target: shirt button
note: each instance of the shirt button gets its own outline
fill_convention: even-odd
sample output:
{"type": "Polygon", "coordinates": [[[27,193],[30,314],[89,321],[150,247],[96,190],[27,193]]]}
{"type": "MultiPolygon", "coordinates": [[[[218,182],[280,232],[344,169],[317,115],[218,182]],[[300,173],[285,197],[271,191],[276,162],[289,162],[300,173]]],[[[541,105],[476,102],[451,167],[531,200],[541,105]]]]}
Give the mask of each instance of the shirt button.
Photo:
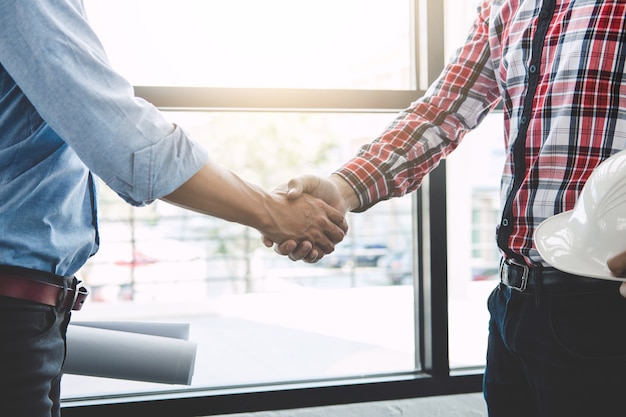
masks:
{"type": "Polygon", "coordinates": [[[525,117],[521,117],[520,121],[522,125],[523,124],[526,124],[527,120],[527,118],[525,117]]]}
{"type": "Polygon", "coordinates": [[[537,67],[534,65],[530,65],[529,70],[530,73],[535,73],[537,71],[537,67]]]}
{"type": "Polygon", "coordinates": [[[508,226],[509,223],[508,218],[507,220],[506,218],[502,220],[502,224],[504,227],[508,226]]]}

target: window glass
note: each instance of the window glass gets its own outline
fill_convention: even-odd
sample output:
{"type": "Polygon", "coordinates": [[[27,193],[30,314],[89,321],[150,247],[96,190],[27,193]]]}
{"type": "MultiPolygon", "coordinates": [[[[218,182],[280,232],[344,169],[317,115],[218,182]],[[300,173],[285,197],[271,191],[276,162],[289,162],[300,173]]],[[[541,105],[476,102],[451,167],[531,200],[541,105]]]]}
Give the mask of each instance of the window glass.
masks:
{"type": "MultiPolygon", "coordinates": [[[[184,211],[158,201],[145,208],[131,208],[102,185],[100,197],[101,250],[80,273],[93,292],[89,304],[73,316],[73,320],[123,320],[190,323],[190,339],[199,345],[192,388],[225,387],[411,371],[416,368],[414,281],[412,196],[383,202],[364,213],[349,216],[350,233],[334,253],[315,265],[291,262],[263,247],[256,231],[234,224],[184,211]]],[[[135,85],[404,90],[415,87],[411,0],[324,0],[313,2],[234,0],[85,0],[89,17],[104,44],[113,65],[135,85]]],[[[449,218],[449,247],[450,367],[483,366],[487,325],[485,298],[495,284],[492,273],[498,262],[493,234],[499,211],[498,188],[501,166],[501,115],[492,114],[470,135],[448,161],[449,218]]],[[[393,114],[257,113],[233,112],[171,112],[166,115],[206,145],[212,158],[254,183],[269,189],[294,175],[306,173],[328,174],[391,121],[393,114]]],[[[63,398],[177,390],[186,387],[71,375],[64,376],[63,398]]],[[[445,49],[448,56],[464,39],[478,2],[474,0],[445,1],[445,49]]]]}
{"type": "Polygon", "coordinates": [[[101,38],[113,65],[135,85],[177,86],[305,88],[370,89],[412,89],[414,84],[410,29],[411,17],[409,0],[327,0],[305,1],[277,0],[86,0],[90,20],[101,38]]]}
{"type": "MultiPolygon", "coordinates": [[[[79,274],[91,290],[91,297],[81,312],[74,312],[73,321],[140,321],[190,324],[190,339],[198,344],[192,388],[222,387],[399,372],[415,370],[414,304],[412,280],[413,258],[412,200],[411,196],[382,203],[367,212],[349,217],[350,233],[333,254],[314,265],[290,262],[262,245],[258,232],[242,226],[185,211],[159,201],[144,208],[131,208],[105,186],[101,186],[100,203],[101,249],[79,274]]],[[[390,122],[394,114],[257,113],[171,112],[166,116],[183,127],[207,147],[212,158],[250,181],[269,189],[295,175],[309,173],[327,175],[390,122]]],[[[111,379],[68,374],[63,379],[63,398],[122,394],[188,388],[181,386],[111,379]]]]}
{"type": "Polygon", "coordinates": [[[477,129],[468,133],[461,144],[447,160],[448,252],[450,366],[454,368],[484,365],[486,349],[488,322],[486,303],[488,295],[498,282],[499,255],[495,239],[495,230],[500,214],[499,183],[504,160],[502,132],[503,125],[501,112],[496,111],[486,117],[477,129]]]}
{"type": "Polygon", "coordinates": [[[451,56],[457,48],[461,46],[466,39],[470,29],[475,19],[478,7],[483,0],[444,0],[444,48],[446,56],[451,56]]]}
{"type": "MultiPolygon", "coordinates": [[[[461,144],[447,160],[447,197],[449,321],[450,365],[451,369],[469,367],[484,366],[485,360],[488,326],[487,297],[498,281],[499,254],[495,239],[495,229],[500,216],[499,184],[504,161],[503,128],[502,112],[494,111],[486,117],[478,128],[468,133],[461,144]]],[[[445,26],[445,48],[447,56],[451,56],[458,47],[462,45],[472,24],[479,4],[479,0],[446,0],[444,12],[445,26]]]]}

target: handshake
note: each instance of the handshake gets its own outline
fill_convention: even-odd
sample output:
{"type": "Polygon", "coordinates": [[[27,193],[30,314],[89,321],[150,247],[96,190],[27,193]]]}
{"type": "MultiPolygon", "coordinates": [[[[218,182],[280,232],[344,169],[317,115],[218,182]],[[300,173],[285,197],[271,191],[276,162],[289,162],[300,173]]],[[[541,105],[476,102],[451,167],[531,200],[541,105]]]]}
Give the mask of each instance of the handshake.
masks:
{"type": "Polygon", "coordinates": [[[232,172],[209,160],[196,174],[174,191],[161,199],[171,204],[207,215],[255,228],[262,234],[264,244],[269,247],[274,246],[277,253],[288,256],[293,261],[302,260],[309,263],[315,263],[334,250],[335,245],[343,240],[348,229],[345,213],[361,206],[358,196],[350,184],[336,173],[324,179],[313,175],[305,175],[295,178],[280,186],[270,193],[258,186],[250,183],[232,172]]]}
{"type": "Polygon", "coordinates": [[[335,175],[324,178],[312,175],[304,175],[293,179],[275,189],[272,194],[276,201],[286,205],[287,210],[281,207],[278,212],[271,212],[272,221],[268,227],[261,229],[265,246],[274,248],[277,253],[288,257],[294,261],[302,260],[308,263],[314,263],[322,259],[324,255],[332,253],[336,244],[342,241],[348,229],[345,214],[349,211],[359,207],[360,203],[357,195],[353,189],[342,177],[335,175]]]}

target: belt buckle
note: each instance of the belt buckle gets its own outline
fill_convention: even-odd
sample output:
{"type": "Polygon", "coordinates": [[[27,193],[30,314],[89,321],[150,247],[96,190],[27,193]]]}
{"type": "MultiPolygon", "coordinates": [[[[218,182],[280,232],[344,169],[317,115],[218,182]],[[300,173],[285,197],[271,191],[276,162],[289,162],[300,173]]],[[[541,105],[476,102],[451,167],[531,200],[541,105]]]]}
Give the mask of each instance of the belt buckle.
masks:
{"type": "Polygon", "coordinates": [[[89,293],[82,280],[76,280],[76,285],[74,290],[73,299],[71,305],[71,310],[80,310],[82,307],[83,302],[84,304],[84,299],[89,293]]]}
{"type": "Polygon", "coordinates": [[[60,289],[57,305],[63,308],[67,308],[71,310],[80,310],[86,298],[89,293],[83,282],[83,281],[74,278],[72,283],[72,287],[66,286],[60,289]]]}
{"type": "Polygon", "coordinates": [[[513,260],[503,260],[500,265],[500,280],[507,286],[520,292],[524,292],[527,287],[530,269],[528,265],[518,263],[513,260]],[[508,266],[514,266],[522,268],[522,275],[520,285],[519,287],[510,285],[510,281],[508,278],[508,266]],[[506,273],[506,279],[503,277],[506,273]],[[505,273],[505,267],[507,268],[505,273]]]}

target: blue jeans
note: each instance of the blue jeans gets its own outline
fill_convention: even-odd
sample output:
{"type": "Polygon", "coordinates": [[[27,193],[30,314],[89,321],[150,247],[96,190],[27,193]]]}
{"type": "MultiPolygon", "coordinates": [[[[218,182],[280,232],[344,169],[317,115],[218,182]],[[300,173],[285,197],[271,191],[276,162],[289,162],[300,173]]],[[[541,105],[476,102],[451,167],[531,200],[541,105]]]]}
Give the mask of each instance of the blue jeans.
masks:
{"type": "Polygon", "coordinates": [[[626,300],[618,293],[619,283],[606,280],[605,284],[585,287],[571,285],[542,287],[539,292],[533,289],[521,292],[501,284],[489,296],[488,305],[491,316],[484,384],[484,393],[490,417],[584,417],[626,416],[626,300]]]}
{"type": "Polygon", "coordinates": [[[7,297],[0,297],[0,416],[31,417],[60,417],[60,392],[61,370],[65,357],[65,336],[71,313],[55,307],[7,297]]]}

